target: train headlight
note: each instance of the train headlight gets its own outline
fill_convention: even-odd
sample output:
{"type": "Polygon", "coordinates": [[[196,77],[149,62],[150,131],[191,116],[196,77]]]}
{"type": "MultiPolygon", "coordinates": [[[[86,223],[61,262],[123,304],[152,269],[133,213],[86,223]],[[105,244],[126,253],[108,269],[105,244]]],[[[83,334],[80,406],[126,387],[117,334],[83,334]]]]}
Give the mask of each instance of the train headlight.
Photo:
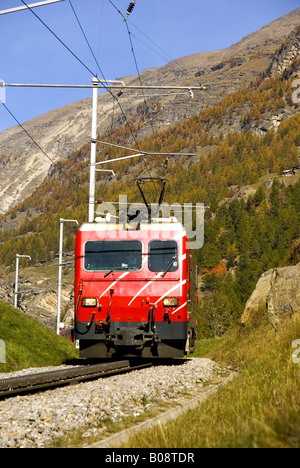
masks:
{"type": "Polygon", "coordinates": [[[82,299],[81,303],[82,307],[97,307],[98,303],[97,298],[82,298],[82,299]]]}
{"type": "Polygon", "coordinates": [[[163,306],[166,307],[178,307],[179,303],[179,298],[175,297],[167,297],[163,299],[163,306]]]}

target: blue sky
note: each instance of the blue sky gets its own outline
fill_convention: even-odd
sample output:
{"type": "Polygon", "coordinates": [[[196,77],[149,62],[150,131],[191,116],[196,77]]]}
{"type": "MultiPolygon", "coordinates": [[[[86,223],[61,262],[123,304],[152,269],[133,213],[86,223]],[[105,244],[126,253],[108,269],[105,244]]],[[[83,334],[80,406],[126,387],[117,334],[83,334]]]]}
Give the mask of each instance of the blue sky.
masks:
{"type": "MultiPolygon", "coordinates": [[[[300,7],[299,0],[136,0],[136,6],[130,18],[129,26],[140,71],[146,68],[163,66],[170,61],[187,55],[224,48],[231,45],[270,22],[300,7]]],[[[29,10],[0,16],[0,79],[8,83],[46,83],[91,84],[91,75],[50,33],[29,10]]],[[[126,27],[122,18],[108,0],[71,0],[96,57],[100,64],[105,77],[111,79],[136,74],[136,69],[132,54],[126,27]]],[[[6,94],[6,104],[18,119],[22,122],[55,108],[91,95],[91,90],[48,90],[8,88],[6,94]]],[[[97,72],[96,64],[86,44],[71,7],[69,0],[59,3],[34,9],[35,13],[50,27],[87,66],[92,72],[97,72]]],[[[0,132],[16,124],[0,103],[0,132]]],[[[21,0],[0,0],[0,10],[22,5],[21,0]]],[[[125,15],[130,0],[112,0],[116,7],[125,15]]],[[[28,4],[38,0],[27,0],[28,4]]]]}

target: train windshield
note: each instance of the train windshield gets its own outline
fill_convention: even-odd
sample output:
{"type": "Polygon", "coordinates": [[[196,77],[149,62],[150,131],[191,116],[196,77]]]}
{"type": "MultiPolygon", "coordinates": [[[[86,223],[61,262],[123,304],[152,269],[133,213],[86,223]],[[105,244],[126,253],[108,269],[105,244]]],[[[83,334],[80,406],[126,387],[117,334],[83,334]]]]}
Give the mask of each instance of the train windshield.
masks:
{"type": "Polygon", "coordinates": [[[149,270],[155,272],[166,272],[164,271],[173,272],[178,269],[178,254],[177,243],[174,241],[153,241],[150,243],[149,254],[149,270]]]}
{"type": "Polygon", "coordinates": [[[142,243],[138,241],[90,241],[85,244],[85,254],[84,261],[85,269],[89,271],[115,271],[140,270],[142,267],[142,243]]]}

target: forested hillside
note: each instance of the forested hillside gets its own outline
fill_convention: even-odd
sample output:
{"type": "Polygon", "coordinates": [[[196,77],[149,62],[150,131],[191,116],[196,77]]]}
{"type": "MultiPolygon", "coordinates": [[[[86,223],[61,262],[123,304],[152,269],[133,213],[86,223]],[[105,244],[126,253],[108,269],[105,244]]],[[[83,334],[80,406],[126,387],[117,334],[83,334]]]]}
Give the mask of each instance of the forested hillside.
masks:
{"type": "MultiPolygon", "coordinates": [[[[203,203],[208,206],[205,217],[205,246],[200,250],[194,252],[200,271],[209,272],[221,262],[225,265],[225,275],[207,274],[202,277],[201,329],[204,336],[219,336],[233,323],[237,321],[261,273],[270,268],[295,261],[297,249],[291,246],[300,236],[300,181],[297,175],[286,179],[282,178],[282,171],[299,163],[300,135],[300,122],[299,107],[292,102],[292,84],[299,61],[295,61],[283,74],[270,78],[264,73],[249,87],[227,97],[219,104],[178,125],[161,132],[155,131],[146,139],[138,142],[140,151],[156,151],[170,154],[166,175],[168,182],[165,202],[170,203],[203,203]],[[179,157],[171,153],[186,152],[199,153],[199,157],[179,157]],[[282,121],[269,126],[272,116],[282,114],[282,121]],[[221,315],[222,319],[213,320],[221,315]]],[[[12,267],[16,253],[31,255],[33,262],[48,261],[53,259],[58,250],[59,217],[76,219],[80,222],[86,221],[88,208],[89,144],[68,159],[52,167],[47,178],[34,194],[1,218],[0,247],[0,257],[3,269],[12,267]]],[[[119,194],[127,194],[129,202],[141,201],[135,182],[136,177],[142,175],[163,176],[166,157],[154,156],[143,160],[123,161],[115,164],[116,179],[103,175],[99,176],[96,196],[99,201],[116,201],[119,194]]],[[[136,144],[132,140],[132,133],[141,123],[131,120],[130,129],[126,126],[102,135],[100,139],[127,146],[136,144]]],[[[98,144],[98,160],[124,155],[124,150],[98,144]]],[[[66,226],[65,251],[72,251],[74,235],[73,227],[66,226]]],[[[156,201],[156,194],[153,187],[152,196],[156,201]]]]}
{"type": "Polygon", "coordinates": [[[243,311],[246,302],[254,289],[261,274],[270,269],[282,265],[295,264],[300,261],[299,251],[300,215],[300,180],[293,186],[284,187],[276,178],[270,190],[265,190],[261,185],[254,196],[250,196],[247,201],[241,200],[235,200],[228,206],[219,207],[216,211],[214,219],[208,220],[205,227],[205,243],[203,249],[198,251],[197,260],[200,267],[204,266],[210,270],[220,262],[224,262],[228,270],[227,275],[209,274],[203,277],[202,290],[206,293],[201,302],[201,329],[205,337],[213,337],[222,335],[230,325],[237,322],[243,311]]]}

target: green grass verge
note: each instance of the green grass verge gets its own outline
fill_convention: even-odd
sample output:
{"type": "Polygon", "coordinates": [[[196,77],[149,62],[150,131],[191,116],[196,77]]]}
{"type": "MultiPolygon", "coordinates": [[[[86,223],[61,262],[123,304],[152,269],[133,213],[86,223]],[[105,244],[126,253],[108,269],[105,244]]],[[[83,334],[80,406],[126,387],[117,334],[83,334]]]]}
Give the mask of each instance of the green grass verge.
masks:
{"type": "Polygon", "coordinates": [[[3,342],[5,345],[5,363],[0,363],[0,372],[11,372],[30,367],[57,366],[68,360],[78,357],[74,344],[65,339],[58,336],[52,331],[34,319],[22,313],[8,304],[0,301],[0,329],[1,351],[0,356],[3,362],[3,342]]]}
{"type": "Polygon", "coordinates": [[[292,342],[300,337],[300,323],[290,322],[276,336],[270,325],[264,324],[257,328],[247,329],[236,329],[222,339],[200,341],[196,356],[208,357],[224,365],[240,370],[236,378],[203,403],[197,409],[183,415],[175,421],[135,436],[125,447],[132,448],[136,447],[157,448],[249,448],[262,447],[271,448],[298,448],[300,444],[300,365],[292,362],[292,342]]]}

